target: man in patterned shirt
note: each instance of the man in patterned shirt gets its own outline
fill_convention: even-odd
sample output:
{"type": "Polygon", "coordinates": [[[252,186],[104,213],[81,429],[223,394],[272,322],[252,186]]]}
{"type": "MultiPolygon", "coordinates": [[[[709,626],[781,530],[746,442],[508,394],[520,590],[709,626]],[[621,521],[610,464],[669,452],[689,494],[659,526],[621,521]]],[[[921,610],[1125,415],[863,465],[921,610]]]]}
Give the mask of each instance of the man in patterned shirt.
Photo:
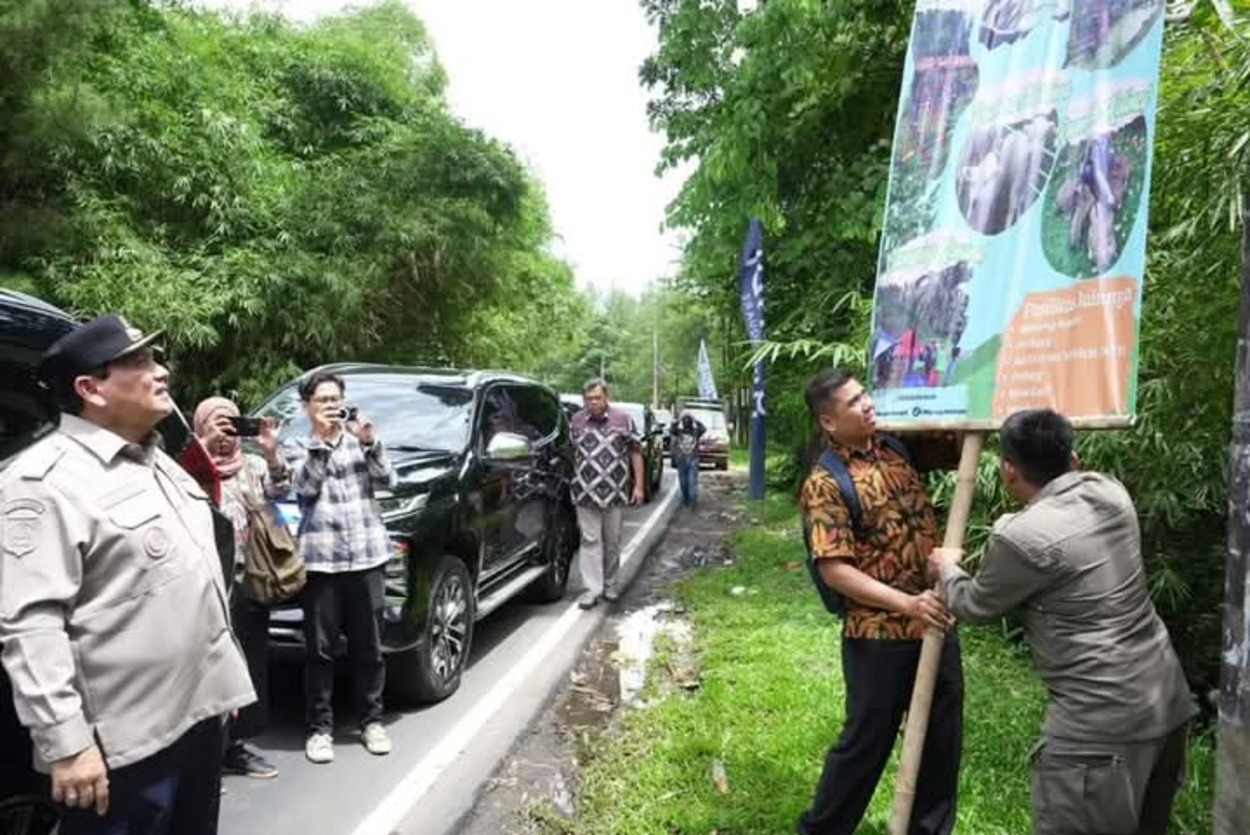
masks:
{"type": "Polygon", "coordinates": [[[307,568],[307,583],[302,595],[306,646],[305,693],[308,730],[305,752],[311,763],[332,762],[334,648],[341,628],[346,637],[363,743],[372,754],[389,754],[392,745],[381,722],[385,667],[380,644],[385,565],[391,554],[390,540],[373,501],[375,491],[390,487],[391,469],[382,441],[376,437],[373,423],[363,415],[350,416],[344,408],[345,384],[339,376],[315,371],[300,385],[300,396],[312,424],[312,434],[299,442],[300,449],[294,467],[294,490],[302,512],[297,540],[307,568]]]}
{"type": "MultiPolygon", "coordinates": [[[[863,508],[856,525],[835,479],[820,467],[813,467],[802,488],[800,503],[809,531],[811,549],[825,583],[845,596],[847,603],[841,654],[846,690],[846,719],[839,741],[828,752],[812,805],[798,821],[799,835],[852,835],[861,821],[898,735],[902,715],[909,705],[922,638],[927,627],[949,629],[953,620],[930,587],[926,560],[939,541],[937,520],[916,467],[875,435],[875,411],[872,399],[857,380],[834,370],[820,373],[809,382],[804,396],[825,443],[845,462],[863,508]]],[[[954,826],[961,745],[963,682],[959,646],[952,632],[944,648],[921,764],[909,834],[914,835],[949,835],[954,826]]]]}
{"type": "Polygon", "coordinates": [[[586,590],[579,601],[580,608],[589,609],[596,605],[601,597],[610,602],[618,600],[617,574],[619,566],[623,508],[628,504],[638,504],[643,501],[645,483],[643,461],[636,428],[627,413],[610,409],[608,401],[608,386],[602,379],[593,379],[583,387],[584,408],[573,416],[571,429],[576,453],[576,463],[572,492],[581,533],[579,564],[586,590]]]}

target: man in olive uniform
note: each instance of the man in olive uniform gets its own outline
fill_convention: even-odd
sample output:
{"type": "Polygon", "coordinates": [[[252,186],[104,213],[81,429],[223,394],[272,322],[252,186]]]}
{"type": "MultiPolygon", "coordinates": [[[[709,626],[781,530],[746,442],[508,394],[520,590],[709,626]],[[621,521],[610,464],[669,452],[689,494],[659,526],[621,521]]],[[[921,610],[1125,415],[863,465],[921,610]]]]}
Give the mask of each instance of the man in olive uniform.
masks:
{"type": "Polygon", "coordinates": [[[150,344],[156,335],[144,336],[117,315],[101,316],[59,339],[45,354],[39,371],[63,409],[58,430],[23,452],[0,477],[0,643],[20,722],[31,732],[37,767],[51,774],[53,800],[63,806],[61,835],[210,835],[217,831],[223,716],[255,699],[245,663],[233,637],[207,495],[160,448],[154,425],[171,411],[167,370],[158,364],[150,344]]]}
{"type": "Polygon", "coordinates": [[[1023,511],[1001,517],[994,526],[979,573],[973,578],[958,567],[959,549],[936,549],[929,561],[940,574],[946,605],[958,618],[971,622],[993,622],[1009,611],[1019,612],[1038,671],[1050,695],[1041,739],[1032,759],[1032,797],[1035,835],[1164,835],[1183,772],[1188,724],[1196,710],[1178,658],[1149,597],[1140,550],[1140,536],[1135,508],[1124,486],[1104,474],[1076,471],[1071,423],[1052,410],[1032,410],[1011,415],[1001,429],[1001,477],[1012,496],[1025,503],[1023,511]]]}

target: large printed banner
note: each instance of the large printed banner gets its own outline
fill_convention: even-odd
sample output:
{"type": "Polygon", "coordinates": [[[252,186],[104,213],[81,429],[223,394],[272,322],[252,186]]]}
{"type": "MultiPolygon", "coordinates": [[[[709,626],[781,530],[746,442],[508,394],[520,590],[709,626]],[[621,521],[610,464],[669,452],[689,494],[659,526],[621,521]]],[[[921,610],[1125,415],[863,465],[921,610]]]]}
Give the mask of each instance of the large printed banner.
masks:
{"type": "Polygon", "coordinates": [[[879,419],[892,424],[919,422],[991,428],[1017,409],[1049,406],[1088,426],[1127,423],[1135,411],[1137,352],[1155,111],[1165,0],[918,0],[897,121],[874,308],[870,366],[879,419]]]}

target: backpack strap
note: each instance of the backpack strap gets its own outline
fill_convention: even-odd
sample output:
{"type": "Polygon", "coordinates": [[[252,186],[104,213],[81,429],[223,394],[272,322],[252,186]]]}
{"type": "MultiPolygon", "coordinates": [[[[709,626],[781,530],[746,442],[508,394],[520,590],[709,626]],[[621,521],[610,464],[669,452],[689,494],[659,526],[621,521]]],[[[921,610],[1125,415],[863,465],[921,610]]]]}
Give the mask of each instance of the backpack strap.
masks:
{"type": "Polygon", "coordinates": [[[911,453],[905,442],[896,436],[885,434],[883,433],[878,435],[879,439],[888,447],[902,458],[910,465],[913,460],[911,453]]]}
{"type": "Polygon", "coordinates": [[[837,485],[848,510],[853,531],[859,535],[862,516],[862,505],[853,481],[845,462],[831,449],[826,449],[816,463],[832,477],[837,485]]]}
{"type": "MultiPolygon", "coordinates": [[[[830,448],[822,453],[816,464],[828,473],[835,481],[847,507],[853,531],[858,538],[860,534],[859,528],[862,511],[862,506],[849,471],[844,461],[830,448]]],[[[804,516],[804,540],[807,551],[806,567],[826,610],[839,617],[845,617],[847,612],[846,598],[827,584],[821,574],[811,549],[810,528],[808,521],[804,516]]]]}

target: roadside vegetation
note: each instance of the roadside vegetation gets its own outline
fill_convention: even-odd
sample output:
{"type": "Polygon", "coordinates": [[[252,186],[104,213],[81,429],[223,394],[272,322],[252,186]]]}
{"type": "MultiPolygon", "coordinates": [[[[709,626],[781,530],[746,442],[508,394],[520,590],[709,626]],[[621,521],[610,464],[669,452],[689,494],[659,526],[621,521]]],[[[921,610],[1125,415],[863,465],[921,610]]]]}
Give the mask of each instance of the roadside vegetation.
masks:
{"type": "MultiPolygon", "coordinates": [[[[749,509],[750,523],[734,535],[730,567],[706,569],[681,581],[675,591],[692,620],[702,687],[694,691],[665,685],[669,667],[663,652],[653,657],[648,685],[652,700],[625,715],[619,727],[583,752],[582,793],[576,822],[544,818],[548,831],[596,835],[750,834],[769,835],[793,831],[794,822],[810,799],[823,759],[844,718],[844,692],[838,652],[838,622],[822,610],[803,568],[795,505],[787,496],[776,494],[749,509]]],[[[1021,644],[1008,640],[995,628],[961,629],[967,690],[958,832],[974,835],[1018,835],[1031,827],[1026,760],[1039,732],[1045,696],[1021,644]]],[[[1207,834],[1213,787],[1213,753],[1209,737],[1199,735],[1191,745],[1190,779],[1176,809],[1173,832],[1182,835],[1207,834]]],[[[896,763],[890,763],[861,831],[867,835],[885,835],[896,763]]]]}
{"type": "MultiPolygon", "coordinates": [[[[651,92],[650,115],[667,139],[662,165],[692,171],[669,211],[669,222],[688,237],[678,285],[710,307],[719,384],[740,403],[749,389],[751,351],[742,326],[736,264],[749,216],[765,225],[769,437],[773,483],[792,490],[796,455],[810,433],[802,397],[803,382],[813,371],[833,364],[863,371],[898,95],[915,2],[774,0],[750,5],[727,0],[640,0],[661,34],[658,48],[642,67],[641,78],[651,92]]],[[[1198,3],[1192,18],[1166,26],[1156,134],[1140,352],[1139,421],[1132,430],[1086,434],[1080,451],[1087,466],[1115,473],[1137,500],[1152,591],[1209,718],[1209,694],[1218,688],[1229,439],[1241,265],[1240,197],[1250,186],[1250,19],[1241,13],[1234,29],[1221,21],[1213,3],[1198,3]]],[[[994,449],[987,453],[972,526],[971,545],[1005,506],[994,486],[994,449]]]]}

